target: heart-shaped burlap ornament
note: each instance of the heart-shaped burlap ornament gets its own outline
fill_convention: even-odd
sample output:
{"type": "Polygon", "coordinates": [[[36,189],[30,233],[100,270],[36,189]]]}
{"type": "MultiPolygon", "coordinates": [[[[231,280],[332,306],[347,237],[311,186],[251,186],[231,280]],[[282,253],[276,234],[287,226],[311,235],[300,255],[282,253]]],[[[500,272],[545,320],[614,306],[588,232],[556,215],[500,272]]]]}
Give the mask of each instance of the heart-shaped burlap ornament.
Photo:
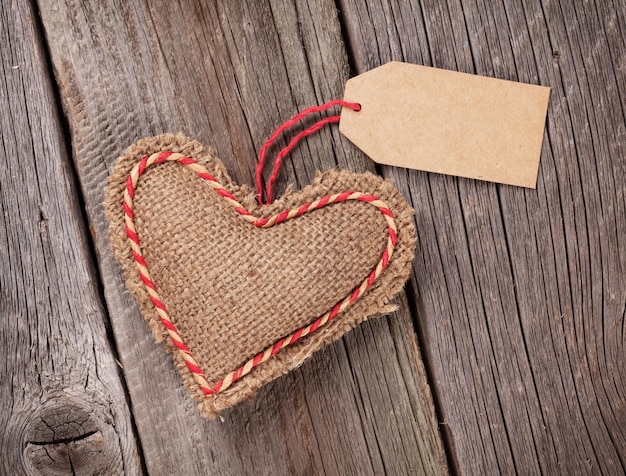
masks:
{"type": "Polygon", "coordinates": [[[393,185],[374,175],[331,171],[318,175],[312,184],[298,192],[290,192],[271,204],[258,206],[253,190],[233,183],[220,161],[198,143],[180,135],[163,135],[139,141],[117,160],[107,189],[106,206],[113,252],[123,267],[128,286],[138,299],[143,314],[159,340],[170,335],[166,347],[172,353],[185,384],[199,402],[200,413],[209,417],[251,396],[259,387],[296,367],[320,348],[335,340],[369,316],[393,310],[389,302],[408,278],[415,245],[412,211],[393,185]]]}

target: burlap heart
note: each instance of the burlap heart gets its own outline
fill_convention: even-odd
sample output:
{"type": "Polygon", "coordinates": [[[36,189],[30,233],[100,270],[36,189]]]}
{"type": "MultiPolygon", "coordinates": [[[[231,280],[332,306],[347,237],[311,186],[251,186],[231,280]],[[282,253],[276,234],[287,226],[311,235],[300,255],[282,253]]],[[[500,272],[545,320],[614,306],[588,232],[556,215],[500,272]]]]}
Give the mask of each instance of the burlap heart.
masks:
{"type": "Polygon", "coordinates": [[[163,135],[140,141],[115,162],[106,195],[106,207],[112,250],[123,267],[128,286],[140,302],[141,310],[159,341],[170,334],[165,347],[172,353],[185,384],[198,401],[201,413],[209,417],[249,397],[261,386],[296,367],[318,349],[336,339],[369,316],[391,311],[390,299],[401,289],[409,274],[416,241],[411,209],[390,183],[374,175],[329,171],[317,176],[313,184],[298,192],[288,193],[270,205],[257,206],[253,192],[232,182],[220,161],[198,143],[182,136],[163,135]]]}

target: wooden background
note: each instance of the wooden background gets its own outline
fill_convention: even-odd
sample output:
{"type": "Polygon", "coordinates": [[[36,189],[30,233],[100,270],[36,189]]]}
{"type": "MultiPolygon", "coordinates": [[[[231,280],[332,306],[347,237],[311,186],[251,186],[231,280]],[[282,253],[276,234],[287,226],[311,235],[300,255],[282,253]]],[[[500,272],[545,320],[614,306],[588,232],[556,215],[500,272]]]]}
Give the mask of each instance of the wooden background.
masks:
{"type": "Polygon", "coordinates": [[[3,474],[458,474],[624,474],[626,470],[626,245],[621,241],[626,232],[626,3],[621,0],[477,0],[367,1],[344,0],[196,1],[41,0],[35,3],[7,1],[0,4],[0,402],[0,469],[3,474]],[[278,188],[307,185],[317,171],[336,166],[354,171],[373,170],[392,180],[414,207],[419,239],[412,277],[394,315],[366,322],[296,370],[262,389],[256,399],[226,412],[222,421],[201,419],[162,346],[156,346],[108,248],[102,203],[104,185],[115,158],[140,137],[179,130],[214,148],[236,181],[252,185],[257,150],[276,126],[303,108],[342,96],[345,79],[393,59],[552,87],[537,189],[532,190],[374,165],[331,127],[308,139],[285,162],[278,188]]]}

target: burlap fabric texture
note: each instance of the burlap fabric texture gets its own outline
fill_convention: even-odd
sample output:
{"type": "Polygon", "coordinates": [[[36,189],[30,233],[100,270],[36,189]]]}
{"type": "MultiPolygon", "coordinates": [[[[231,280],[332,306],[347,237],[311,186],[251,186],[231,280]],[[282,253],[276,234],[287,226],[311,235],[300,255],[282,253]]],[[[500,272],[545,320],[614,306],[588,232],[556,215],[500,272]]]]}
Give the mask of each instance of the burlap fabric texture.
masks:
{"type": "MultiPolygon", "coordinates": [[[[411,209],[399,193],[389,182],[369,173],[359,174],[331,170],[317,176],[312,184],[297,192],[289,192],[270,205],[257,206],[253,190],[232,182],[221,162],[197,142],[183,136],[167,134],[142,140],[128,149],[117,161],[110,177],[105,204],[112,250],[123,268],[128,287],[137,298],[142,312],[158,341],[164,340],[188,389],[199,402],[199,411],[208,418],[251,396],[262,386],[301,364],[317,350],[340,337],[367,317],[393,311],[391,300],[408,278],[416,242],[411,209]],[[286,348],[216,395],[203,395],[183,360],[168,338],[144,285],[138,274],[125,231],[123,194],[130,171],[142,158],[161,151],[180,152],[201,164],[256,217],[268,217],[327,195],[351,190],[375,195],[385,202],[393,213],[398,229],[396,248],[386,269],[357,301],[319,329],[286,348]]],[[[364,202],[350,201],[329,205],[266,229],[257,228],[243,220],[230,205],[194,173],[179,163],[163,163],[147,169],[137,185],[134,200],[135,225],[141,241],[141,248],[153,280],[173,322],[209,381],[213,384],[280,339],[325,313],[362,283],[379,261],[388,238],[386,220],[377,209],[364,202]]]]}

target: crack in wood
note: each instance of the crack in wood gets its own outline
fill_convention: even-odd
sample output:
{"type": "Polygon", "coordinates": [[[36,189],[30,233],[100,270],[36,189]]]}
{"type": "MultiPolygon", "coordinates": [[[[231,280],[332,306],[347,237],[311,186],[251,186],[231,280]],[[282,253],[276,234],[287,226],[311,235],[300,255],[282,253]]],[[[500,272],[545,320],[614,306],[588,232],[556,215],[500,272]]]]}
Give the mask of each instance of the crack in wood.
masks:
{"type": "Polygon", "coordinates": [[[94,430],[78,436],[77,437],[63,438],[54,440],[46,441],[30,441],[26,443],[39,446],[51,445],[66,444],[72,443],[79,442],[88,438],[96,434],[101,434],[101,432],[97,430],[94,430]]]}

